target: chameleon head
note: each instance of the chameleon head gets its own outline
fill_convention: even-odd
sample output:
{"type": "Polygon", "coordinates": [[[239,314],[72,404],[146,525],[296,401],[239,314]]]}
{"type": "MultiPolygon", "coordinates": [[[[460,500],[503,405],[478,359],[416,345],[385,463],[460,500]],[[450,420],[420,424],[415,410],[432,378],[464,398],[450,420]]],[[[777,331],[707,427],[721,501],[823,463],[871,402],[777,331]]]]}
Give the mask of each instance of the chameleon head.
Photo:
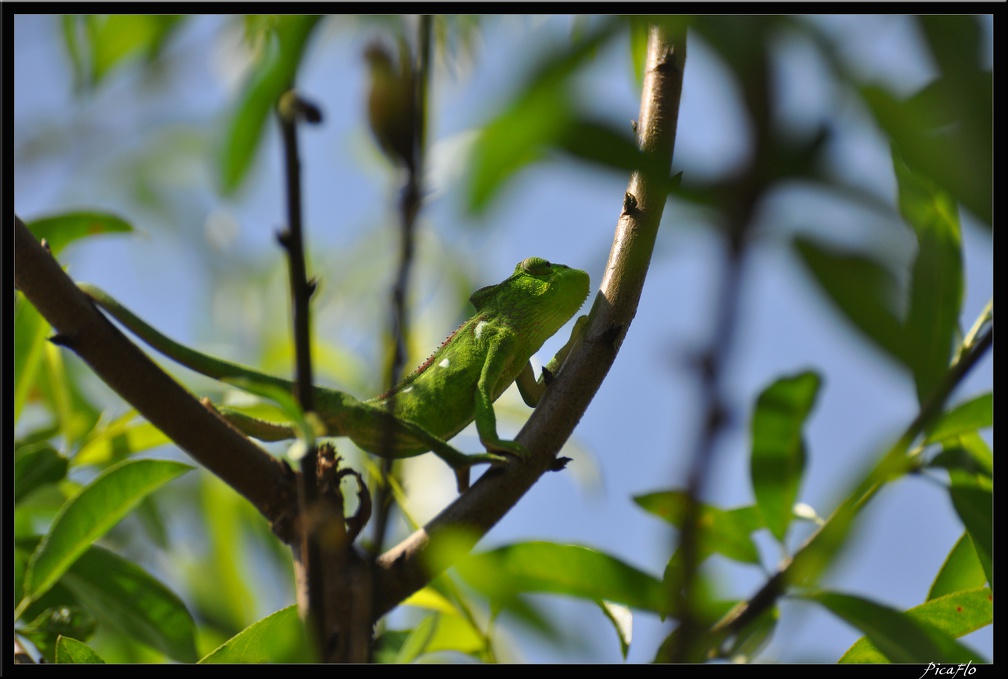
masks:
{"type": "Polygon", "coordinates": [[[512,275],[499,284],[482,288],[473,293],[470,299],[478,311],[496,310],[517,321],[525,332],[533,332],[541,337],[540,344],[553,334],[577,312],[588,296],[590,281],[586,272],[560,264],[555,264],[538,257],[530,257],[518,263],[512,275]]]}

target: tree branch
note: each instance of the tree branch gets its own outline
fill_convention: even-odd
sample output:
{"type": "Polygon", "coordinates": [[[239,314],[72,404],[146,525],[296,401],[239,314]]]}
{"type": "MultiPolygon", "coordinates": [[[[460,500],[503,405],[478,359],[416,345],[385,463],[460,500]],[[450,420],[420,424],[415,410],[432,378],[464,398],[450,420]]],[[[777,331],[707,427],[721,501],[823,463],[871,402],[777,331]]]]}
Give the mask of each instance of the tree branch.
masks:
{"type": "Polygon", "coordinates": [[[504,469],[490,469],[465,493],[422,528],[378,558],[374,585],[378,594],[374,614],[377,619],[448,566],[431,558],[444,545],[472,547],[554,463],[556,455],[571,434],[611,366],[636,311],[664,206],[675,136],[685,54],[685,36],[672,39],[659,28],[652,28],[649,37],[647,62],[638,132],[641,148],[656,161],[647,167],[663,166],[667,170],[661,175],[636,173],[632,176],[624,201],[605,274],[581,342],[575,347],[516,440],[532,451],[529,457],[504,469]]]}
{"type": "Polygon", "coordinates": [[[15,216],[14,239],[15,285],[58,333],[58,342],[74,351],[107,384],[149,421],[196,460],[244,496],[271,522],[274,531],[286,544],[295,539],[296,496],[294,475],[290,468],[261,449],[214,412],[206,407],[162,370],[105,318],[78,288],[19,218],[15,216]]]}

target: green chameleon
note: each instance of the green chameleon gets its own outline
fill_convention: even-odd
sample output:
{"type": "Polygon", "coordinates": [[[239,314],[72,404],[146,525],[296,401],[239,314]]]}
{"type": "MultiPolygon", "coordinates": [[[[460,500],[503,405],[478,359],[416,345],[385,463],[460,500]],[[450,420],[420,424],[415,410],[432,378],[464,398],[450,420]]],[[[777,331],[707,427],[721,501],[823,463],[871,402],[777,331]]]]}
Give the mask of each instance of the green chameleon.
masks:
{"type": "MultiPolygon", "coordinates": [[[[446,339],[430,357],[391,391],[364,401],[339,391],[314,386],[316,413],[327,436],[346,436],[368,453],[399,459],[433,451],[455,471],[460,493],[468,487],[469,467],[479,463],[506,463],[509,455],[521,456],[528,452],[516,441],[501,440],[497,433],[493,402],[515,381],[525,402],[534,408],[545,391],[547,380],[559,369],[578,337],[587,317],[579,318],[569,339],[536,380],[529,358],[578,311],[589,293],[589,276],[585,272],[532,256],[519,263],[510,277],[500,283],[477,290],[469,297],[477,312],[446,339]],[[474,420],[486,453],[464,454],[446,442],[474,420]]],[[[205,376],[242,386],[242,382],[292,391],[293,382],[195,351],[161,334],[101,290],[82,283],[81,290],[158,352],[205,376]]],[[[257,419],[229,409],[219,408],[221,414],[244,433],[266,442],[296,437],[293,426],[257,419]]]]}

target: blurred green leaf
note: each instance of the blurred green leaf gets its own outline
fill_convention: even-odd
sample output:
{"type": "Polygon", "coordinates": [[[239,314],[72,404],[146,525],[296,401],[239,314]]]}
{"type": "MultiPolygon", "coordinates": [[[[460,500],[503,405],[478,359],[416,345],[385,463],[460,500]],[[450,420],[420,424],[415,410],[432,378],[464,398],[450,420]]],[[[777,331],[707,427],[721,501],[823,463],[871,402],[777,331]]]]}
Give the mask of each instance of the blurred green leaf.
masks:
{"type": "Polygon", "coordinates": [[[62,635],[57,639],[55,653],[55,663],[90,664],[104,664],[105,661],[87,645],[73,638],[62,635]]]}
{"type": "Polygon", "coordinates": [[[806,593],[801,597],[820,604],[835,615],[862,632],[891,663],[954,662],[965,662],[976,659],[977,654],[931,623],[861,597],[826,591],[806,593]]]}
{"type": "Polygon", "coordinates": [[[441,616],[435,615],[426,616],[410,630],[403,641],[393,662],[401,664],[410,663],[426,651],[438,625],[439,620],[441,616]]]}
{"type": "Polygon", "coordinates": [[[457,570],[464,579],[493,600],[507,602],[519,594],[529,592],[541,592],[566,595],[594,601],[605,600],[659,613],[664,612],[669,605],[662,584],[658,579],[614,557],[586,547],[542,542],[524,542],[502,547],[466,558],[457,565],[457,570]]]}
{"type": "Polygon", "coordinates": [[[29,622],[18,627],[17,633],[31,640],[47,660],[55,661],[55,647],[60,636],[67,636],[77,639],[88,639],[94,634],[97,624],[93,616],[85,608],[74,605],[58,605],[46,608],[29,622]]]}
{"type": "Polygon", "coordinates": [[[935,578],[927,596],[928,600],[934,599],[960,591],[981,588],[987,581],[987,577],[979,560],[968,533],[964,533],[953,547],[935,578]]]}
{"type": "Polygon", "coordinates": [[[246,628],[199,661],[201,663],[296,663],[312,662],[313,656],[307,642],[303,624],[298,616],[297,607],[293,605],[278,611],[246,628]]]}
{"type": "Polygon", "coordinates": [[[181,662],[195,662],[197,658],[194,640],[195,624],[184,604],[175,594],[139,566],[109,551],[93,545],[80,556],[61,580],[103,625],[109,625],[121,635],[146,644],[181,662]]]}
{"type": "Polygon", "coordinates": [[[180,15],[143,14],[139,15],[113,14],[109,15],[92,15],[76,18],[63,18],[63,34],[76,74],[85,76],[88,85],[96,85],[117,67],[138,56],[151,61],[160,53],[168,38],[185,17],[180,15]],[[83,46],[78,40],[81,32],[87,40],[83,46]],[[78,32],[77,19],[82,30],[78,32]],[[89,62],[85,64],[85,51],[89,62]]]}
{"type": "Polygon", "coordinates": [[[944,413],[931,424],[927,433],[926,442],[931,443],[939,442],[969,432],[993,427],[993,398],[991,392],[987,392],[960,404],[944,413]]]}
{"type": "Polygon", "coordinates": [[[820,376],[812,372],[804,372],[793,376],[779,379],[763,391],[758,398],[752,420],[751,478],[757,503],[768,527],[777,539],[783,542],[791,520],[805,466],[806,450],[803,434],[805,421],[814,405],[821,382],[820,376]]]}
{"type": "Polygon", "coordinates": [[[993,97],[992,73],[977,70],[957,77],[944,76],[923,89],[912,98],[901,100],[884,88],[872,85],[861,87],[861,94],[879,125],[892,141],[895,148],[913,170],[927,177],[973,212],[988,226],[992,223],[993,154],[992,121],[993,97]]]}
{"type": "Polygon", "coordinates": [[[841,252],[804,238],[796,238],[794,245],[810,272],[830,299],[853,324],[875,342],[892,357],[909,366],[904,329],[897,311],[899,307],[899,290],[891,273],[880,264],[862,255],[841,252]]]}
{"type": "Polygon", "coordinates": [[[16,612],[16,617],[26,606],[27,602],[37,598],[53,585],[88,547],[129,513],[143,497],[188,470],[189,466],[177,462],[156,460],[125,461],[110,468],[98,476],[77,495],[65,504],[55,519],[49,532],[38,545],[29,562],[25,579],[25,596],[16,612]]]}
{"type": "Polygon", "coordinates": [[[501,107],[504,111],[485,126],[473,150],[468,196],[469,209],[477,213],[482,212],[513,175],[526,166],[542,158],[546,151],[568,136],[573,115],[569,82],[580,66],[588,61],[595,50],[616,34],[617,22],[609,21],[574,41],[572,47],[556,50],[545,58],[527,80],[523,89],[517,93],[509,105],[501,107]]]}
{"type": "Polygon", "coordinates": [[[479,658],[487,649],[488,641],[482,633],[472,625],[470,621],[456,615],[438,615],[437,625],[426,647],[426,653],[457,652],[479,658]]]}
{"type": "Polygon", "coordinates": [[[954,507],[972,541],[977,555],[987,577],[987,581],[993,586],[993,504],[992,481],[986,476],[967,473],[956,470],[950,470],[950,483],[949,492],[954,507]]]}
{"type": "Polygon", "coordinates": [[[39,377],[37,384],[43,399],[51,411],[55,414],[64,445],[72,449],[94,426],[100,418],[100,410],[78,389],[76,372],[68,370],[63,358],[62,349],[52,344],[47,344],[43,349],[43,364],[44,370],[39,377]]]}
{"type": "Polygon", "coordinates": [[[48,445],[38,445],[16,450],[14,456],[14,499],[15,503],[37,488],[46,485],[55,483],[65,478],[69,464],[68,460],[48,445]]]}
{"type": "Polygon", "coordinates": [[[101,466],[108,465],[131,455],[170,443],[170,439],[148,422],[137,419],[137,412],[132,410],[92,430],[84,441],[73,459],[74,466],[96,465],[101,466]]]}
{"type": "Polygon", "coordinates": [[[44,238],[54,256],[58,256],[67,245],[80,238],[99,234],[131,232],[133,228],[129,222],[113,214],[93,211],[72,211],[32,220],[26,224],[31,232],[40,240],[44,238]]]}
{"type": "MultiPolygon", "coordinates": [[[[926,625],[931,629],[939,631],[954,638],[958,638],[992,623],[993,613],[992,593],[990,589],[980,588],[969,591],[962,591],[935,598],[906,611],[906,618],[926,625]]],[[[884,663],[889,660],[868,637],[861,637],[838,660],[842,663],[884,663]]],[[[965,659],[980,662],[975,654],[965,659]]],[[[945,663],[945,658],[937,657],[932,661],[941,660],[945,663]]],[[[918,656],[918,662],[924,662],[923,658],[918,656]]]]}
{"type": "Polygon", "coordinates": [[[231,119],[226,134],[221,162],[222,188],[227,193],[234,191],[246,175],[262,139],[268,117],[282,93],[294,85],[295,76],[313,29],[321,16],[282,15],[276,17],[274,26],[276,40],[261,63],[257,64],[231,119]]]}
{"type": "Polygon", "coordinates": [[[32,304],[27,301],[19,291],[15,297],[14,325],[14,419],[16,423],[23,408],[37,386],[38,369],[41,365],[47,338],[50,328],[32,304]]]}
{"type": "MultiPolygon", "coordinates": [[[[700,502],[697,523],[700,532],[699,541],[700,561],[713,552],[731,559],[745,563],[760,564],[759,552],[751,537],[752,533],[766,526],[759,509],[753,506],[726,510],[700,502]]],[[[640,495],[633,498],[638,505],[681,529],[689,496],[683,491],[671,490],[640,495]]]]}
{"type": "Polygon", "coordinates": [[[948,368],[962,300],[963,280],[960,230],[956,204],[931,182],[910,170],[894,152],[894,164],[897,181],[900,212],[917,234],[918,252],[912,270],[912,281],[905,330],[908,341],[906,347],[916,382],[919,402],[924,404],[948,368]]]}

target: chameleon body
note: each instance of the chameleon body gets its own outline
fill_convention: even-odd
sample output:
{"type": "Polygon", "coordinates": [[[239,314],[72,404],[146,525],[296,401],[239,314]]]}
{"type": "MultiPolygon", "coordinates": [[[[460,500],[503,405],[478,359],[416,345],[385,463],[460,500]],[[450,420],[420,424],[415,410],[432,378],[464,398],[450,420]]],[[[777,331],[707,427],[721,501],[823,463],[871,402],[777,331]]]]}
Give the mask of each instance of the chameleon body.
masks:
{"type": "MultiPolygon", "coordinates": [[[[506,463],[508,454],[522,456],[526,451],[515,441],[501,440],[497,433],[493,402],[515,381],[525,402],[534,408],[545,389],[545,379],[536,380],[528,359],[579,310],[589,291],[589,275],[582,271],[534,257],[519,262],[511,276],[498,284],[479,289],[469,297],[477,312],[464,323],[422,364],[391,391],[364,401],[340,391],[314,386],[316,413],[328,436],[346,436],[366,452],[398,459],[433,451],[455,470],[460,492],[468,486],[468,469],[475,463],[506,463]],[[446,442],[474,420],[486,453],[466,455],[446,442]]],[[[293,382],[198,352],[162,335],[100,289],[82,284],[81,289],[106,311],[157,351],[200,374],[240,386],[243,381],[292,390],[293,382]]],[[[221,414],[246,434],[267,441],[293,438],[297,434],[291,426],[261,420],[220,407],[221,414]]],[[[546,367],[545,372],[556,372],[577,339],[584,322],[584,316],[576,324],[571,338],[546,367]]]]}

